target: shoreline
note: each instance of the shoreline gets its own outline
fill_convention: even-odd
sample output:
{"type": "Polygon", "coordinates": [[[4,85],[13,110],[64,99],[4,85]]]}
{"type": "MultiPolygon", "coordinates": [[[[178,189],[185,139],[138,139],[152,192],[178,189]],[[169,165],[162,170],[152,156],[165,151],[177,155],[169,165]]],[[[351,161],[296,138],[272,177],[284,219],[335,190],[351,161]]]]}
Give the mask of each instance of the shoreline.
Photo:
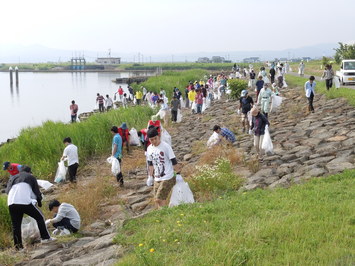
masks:
{"type": "MultiPolygon", "coordinates": [[[[143,73],[147,72],[152,73],[157,71],[155,70],[131,70],[115,69],[111,69],[101,70],[97,69],[77,70],[41,70],[23,69],[19,69],[19,73],[24,72],[46,73],[76,73],[97,72],[115,73],[130,72],[143,73]]],[[[10,73],[9,72],[9,70],[0,70],[0,72],[10,73]]]]}

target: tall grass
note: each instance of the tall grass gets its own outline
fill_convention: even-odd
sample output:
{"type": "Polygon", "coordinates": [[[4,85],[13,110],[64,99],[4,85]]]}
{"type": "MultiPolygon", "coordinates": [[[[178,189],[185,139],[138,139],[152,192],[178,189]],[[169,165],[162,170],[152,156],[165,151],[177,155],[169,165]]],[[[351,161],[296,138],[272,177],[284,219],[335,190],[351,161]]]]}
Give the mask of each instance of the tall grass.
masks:
{"type": "MultiPolygon", "coordinates": [[[[56,170],[58,162],[62,154],[64,147],[62,142],[65,137],[71,137],[74,144],[78,146],[80,163],[84,164],[91,156],[105,153],[110,154],[112,137],[110,129],[113,125],[120,126],[121,122],[126,122],[129,127],[139,129],[146,127],[146,124],[153,112],[149,107],[138,106],[133,108],[113,110],[106,113],[94,115],[84,122],[72,124],[66,124],[59,122],[46,121],[42,126],[31,128],[27,128],[22,130],[18,138],[13,142],[0,147],[0,161],[10,161],[31,166],[34,174],[42,179],[48,179],[52,178],[56,170]]],[[[1,170],[0,178],[7,176],[7,172],[1,170]]]]}
{"type": "Polygon", "coordinates": [[[355,237],[354,233],[355,219],[355,199],[354,195],[355,177],[355,171],[351,170],[331,177],[314,179],[304,185],[296,185],[288,189],[264,190],[258,190],[247,192],[234,192],[212,202],[201,204],[185,205],[174,208],[168,208],[150,213],[143,218],[131,220],[119,231],[115,241],[128,249],[128,253],[116,265],[352,265],[354,258],[355,237]]]}
{"type": "MultiPolygon", "coordinates": [[[[355,106],[355,91],[354,89],[344,88],[335,89],[334,86],[328,91],[326,88],[325,81],[317,81],[317,84],[315,93],[318,93],[325,94],[327,98],[331,99],[338,98],[346,98],[350,105],[355,106]]],[[[289,86],[294,87],[299,87],[303,89],[305,83],[308,79],[308,78],[292,76],[293,75],[287,75],[286,79],[289,86]]]]}
{"type": "Polygon", "coordinates": [[[7,198],[4,196],[0,196],[0,250],[6,247],[10,246],[11,240],[10,231],[11,233],[11,221],[7,204],[7,198]]]}

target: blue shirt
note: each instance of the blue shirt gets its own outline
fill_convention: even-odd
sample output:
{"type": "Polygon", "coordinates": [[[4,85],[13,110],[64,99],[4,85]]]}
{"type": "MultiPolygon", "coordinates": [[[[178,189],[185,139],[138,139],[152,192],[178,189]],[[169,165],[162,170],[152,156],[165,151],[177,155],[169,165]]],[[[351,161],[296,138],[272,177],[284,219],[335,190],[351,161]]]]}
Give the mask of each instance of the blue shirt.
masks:
{"type": "Polygon", "coordinates": [[[236,138],[233,132],[232,133],[229,129],[225,128],[221,128],[220,135],[224,137],[229,141],[232,143],[234,143],[236,140],[236,138]]]}
{"type": "Polygon", "coordinates": [[[112,151],[114,148],[115,143],[117,146],[117,150],[115,154],[114,153],[114,157],[119,158],[123,157],[122,156],[122,139],[119,133],[118,133],[113,137],[112,146],[112,151]]]}
{"type": "Polygon", "coordinates": [[[315,95],[315,91],[316,83],[314,80],[312,84],[311,85],[310,81],[307,81],[305,84],[305,89],[306,97],[310,97],[312,92],[313,94],[314,95],[315,95]]]}

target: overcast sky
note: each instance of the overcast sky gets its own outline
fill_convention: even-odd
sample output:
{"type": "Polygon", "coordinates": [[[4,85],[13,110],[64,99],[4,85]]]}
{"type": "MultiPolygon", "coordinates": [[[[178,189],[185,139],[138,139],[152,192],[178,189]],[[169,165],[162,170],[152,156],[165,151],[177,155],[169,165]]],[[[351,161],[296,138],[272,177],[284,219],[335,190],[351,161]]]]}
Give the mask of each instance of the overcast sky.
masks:
{"type": "Polygon", "coordinates": [[[139,52],[148,54],[254,50],[274,50],[294,48],[324,43],[355,40],[355,0],[275,0],[271,1],[259,0],[107,0],[63,0],[59,1],[41,0],[8,0],[1,3],[0,15],[2,22],[0,44],[16,44],[25,45],[38,44],[53,48],[76,50],[106,51],[110,47],[113,53],[128,52],[139,52]]]}

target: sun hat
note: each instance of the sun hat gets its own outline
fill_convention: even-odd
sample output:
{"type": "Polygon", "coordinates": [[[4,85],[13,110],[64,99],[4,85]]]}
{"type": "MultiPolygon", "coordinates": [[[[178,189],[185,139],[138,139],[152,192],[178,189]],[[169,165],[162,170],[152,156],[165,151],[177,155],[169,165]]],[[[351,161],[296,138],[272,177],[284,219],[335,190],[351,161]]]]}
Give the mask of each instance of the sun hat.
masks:
{"type": "Polygon", "coordinates": [[[258,107],[253,107],[250,112],[251,112],[252,117],[253,116],[257,116],[259,112],[259,111],[258,107]]]}

